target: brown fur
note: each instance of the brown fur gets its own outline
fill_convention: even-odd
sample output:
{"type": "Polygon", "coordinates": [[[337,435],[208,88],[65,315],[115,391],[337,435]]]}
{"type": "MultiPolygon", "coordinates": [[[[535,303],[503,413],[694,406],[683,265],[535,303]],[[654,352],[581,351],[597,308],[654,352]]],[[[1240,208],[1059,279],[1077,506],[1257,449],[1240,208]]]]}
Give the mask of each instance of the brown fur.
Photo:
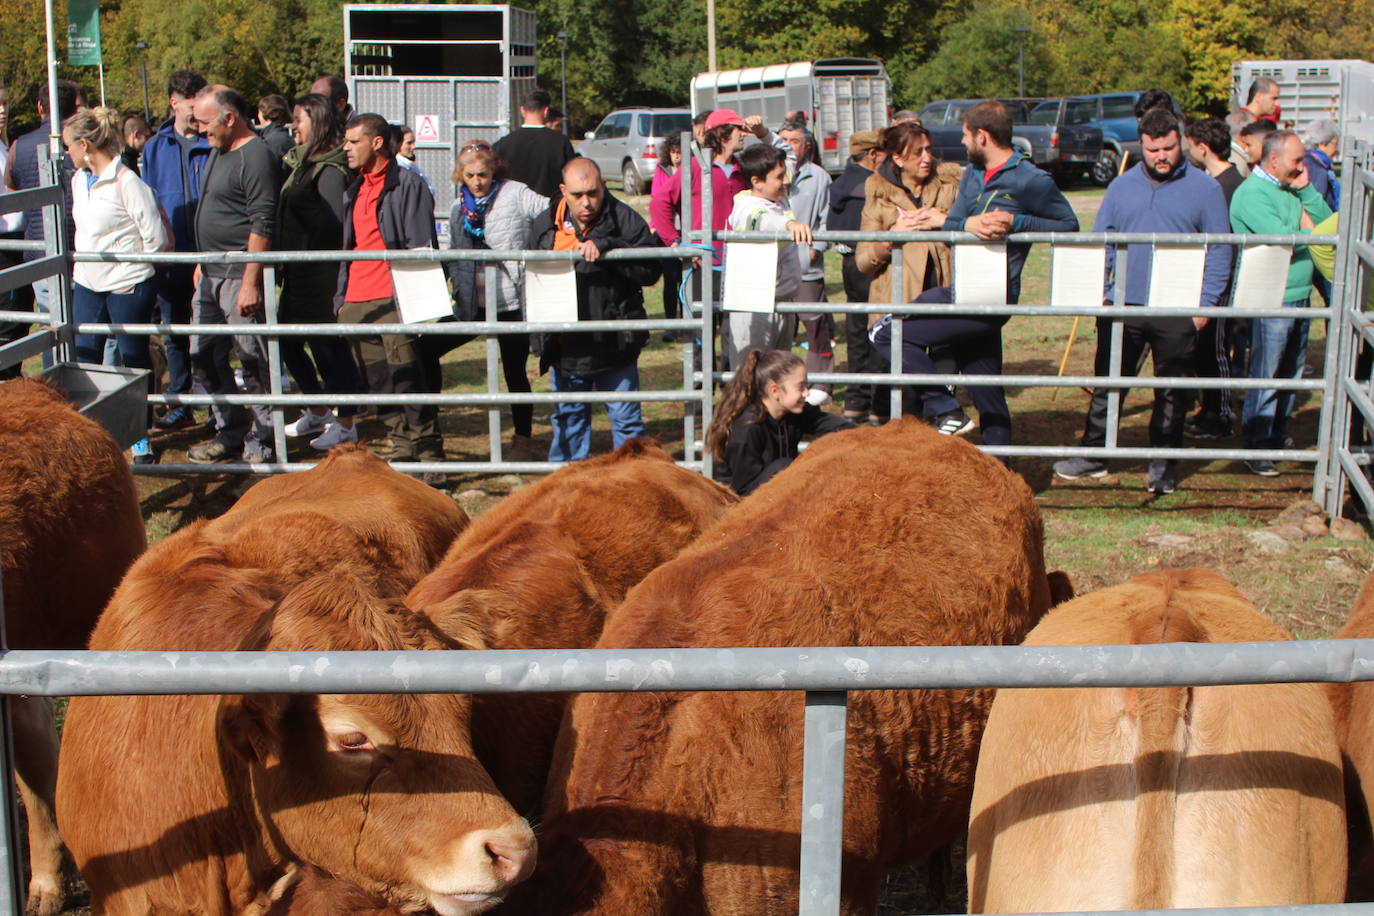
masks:
{"type": "MultiPolygon", "coordinates": [[[[1371,828],[1370,812],[1374,810],[1374,682],[1358,682],[1350,684],[1327,684],[1326,691],[1334,711],[1338,738],[1342,750],[1348,811],[1350,869],[1347,899],[1351,901],[1374,901],[1374,832],[1371,828]]],[[[1346,625],[1335,636],[1341,639],[1374,639],[1374,573],[1366,578],[1346,625]]]]}
{"type": "MultiPolygon", "coordinates": [[[[510,496],[477,519],[451,546],[441,564],[412,589],[406,603],[420,610],[440,601],[464,603],[470,625],[487,649],[589,648],[596,642],[607,610],[620,603],[630,588],[696,538],[737,500],[728,489],[676,465],[662,448],[633,439],[612,454],[573,464],[510,496]]],[[[473,698],[473,741],[479,757],[516,810],[531,816],[539,812],[552,749],[566,702],[564,694],[485,696],[473,698]]]]}
{"type": "MultiPolygon", "coordinates": [[[[0,383],[0,581],[8,646],[20,649],[82,649],[100,613],[128,567],[145,548],[145,535],[132,475],[117,444],[99,425],[78,413],[56,389],[31,378],[0,383]]],[[[62,907],[61,845],[53,815],[58,747],[50,700],[38,697],[15,697],[14,726],[19,784],[28,815],[32,880],[27,891],[29,911],[49,915],[62,907]]]]}
{"type": "MultiPolygon", "coordinates": [[[[598,648],[981,644],[1016,642],[1049,607],[1039,514],[1025,482],[963,441],[938,435],[923,423],[905,422],[825,436],[675,558],[650,574],[609,618],[598,648]]],[[[797,911],[803,699],[800,693],[584,694],[575,698],[560,734],[544,827],[545,853],[534,882],[507,902],[512,912],[628,914],[791,914],[797,911]]],[[[963,830],[977,746],[990,691],[864,691],[850,694],[846,790],[844,912],[872,912],[884,869],[932,851],[963,830]]]]}
{"type": "MultiPolygon", "coordinates": [[[[1317,684],[1279,684],[1185,688],[1018,689],[998,691],[985,732],[975,787],[968,845],[970,913],[1293,905],[1339,902],[1343,895],[1346,867],[1341,777],[1333,718],[1317,684]]],[[[1025,645],[1141,645],[1175,642],[1278,641],[1292,637],[1260,614],[1231,584],[1209,570],[1172,570],[1141,575],[1121,586],[1078,598],[1052,611],[1027,637],[1025,645]]]]}
{"type": "MultiPolygon", "coordinates": [[[[76,697],[66,719],[58,814],[99,913],[238,913],[262,894],[291,862],[311,863],[410,910],[425,906],[431,893],[501,893],[532,866],[533,836],[496,792],[463,738],[466,710],[452,696],[230,696],[76,697]],[[346,752],[340,744],[352,733],[366,734],[380,752],[346,752]],[[488,843],[511,852],[505,863],[486,853],[488,843]]],[[[451,500],[388,466],[360,447],[341,447],[313,470],[259,482],[222,518],[189,526],[159,543],[136,563],[95,629],[92,650],[387,650],[453,648],[448,608],[436,605],[427,616],[405,609],[401,597],[464,528],[467,519],[451,500]]],[[[462,619],[451,622],[462,639],[462,619]]]]}

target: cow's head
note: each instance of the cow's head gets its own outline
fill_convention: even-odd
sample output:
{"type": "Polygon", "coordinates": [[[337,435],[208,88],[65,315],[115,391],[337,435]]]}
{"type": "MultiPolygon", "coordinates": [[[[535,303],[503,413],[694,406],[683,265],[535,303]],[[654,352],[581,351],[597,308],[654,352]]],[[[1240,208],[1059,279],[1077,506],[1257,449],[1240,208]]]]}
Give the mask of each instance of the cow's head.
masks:
{"type": "MultiPolygon", "coordinates": [[[[220,711],[226,766],[248,766],[254,805],[266,845],[282,860],[310,863],[410,911],[432,907],[442,916],[479,913],[499,903],[511,886],[529,876],[535,861],[535,840],[529,827],[499,794],[471,750],[466,697],[442,695],[353,695],[311,696],[249,695],[226,698],[220,711]]],[[[401,593],[392,584],[373,582],[340,567],[300,584],[279,602],[244,648],[292,651],[351,650],[415,650],[459,647],[425,616],[407,610],[399,599],[378,596],[401,593]]]]}

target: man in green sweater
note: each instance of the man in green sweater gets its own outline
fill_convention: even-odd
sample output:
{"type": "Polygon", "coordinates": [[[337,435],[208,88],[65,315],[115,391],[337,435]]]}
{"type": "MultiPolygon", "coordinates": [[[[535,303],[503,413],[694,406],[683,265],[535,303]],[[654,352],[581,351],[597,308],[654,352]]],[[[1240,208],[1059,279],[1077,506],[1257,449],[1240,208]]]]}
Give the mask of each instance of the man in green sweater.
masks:
{"type": "MultiPolygon", "coordinates": [[[[1313,225],[1332,215],[1318,191],[1312,188],[1303,162],[1304,146],[1292,131],[1276,130],[1265,137],[1261,160],[1233,195],[1230,214],[1232,228],[1236,233],[1265,234],[1311,233],[1313,225]]],[[[1249,378],[1301,379],[1310,327],[1308,319],[1275,317],[1253,321],[1249,378]]],[[[1241,424],[1246,448],[1275,449],[1284,447],[1286,424],[1297,394],[1294,390],[1248,389],[1244,399],[1241,424]]],[[[1314,267],[1307,246],[1294,247],[1289,267],[1283,305],[1284,309],[1308,307],[1314,267]]],[[[1273,461],[1254,459],[1244,462],[1250,471],[1260,476],[1273,477],[1279,473],[1273,461]]],[[[1234,303],[1243,308],[1246,302],[1234,303]]]]}

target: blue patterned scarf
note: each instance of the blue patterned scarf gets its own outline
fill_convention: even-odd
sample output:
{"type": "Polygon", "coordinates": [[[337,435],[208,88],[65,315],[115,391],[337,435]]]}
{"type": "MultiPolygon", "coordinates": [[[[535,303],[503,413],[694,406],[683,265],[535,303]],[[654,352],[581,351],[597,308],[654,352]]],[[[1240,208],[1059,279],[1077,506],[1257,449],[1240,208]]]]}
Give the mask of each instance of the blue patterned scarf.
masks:
{"type": "Polygon", "coordinates": [[[484,222],[486,214],[498,191],[501,183],[496,182],[485,197],[476,198],[465,185],[460,187],[461,197],[460,205],[463,231],[473,242],[475,248],[488,248],[485,238],[484,222]]]}

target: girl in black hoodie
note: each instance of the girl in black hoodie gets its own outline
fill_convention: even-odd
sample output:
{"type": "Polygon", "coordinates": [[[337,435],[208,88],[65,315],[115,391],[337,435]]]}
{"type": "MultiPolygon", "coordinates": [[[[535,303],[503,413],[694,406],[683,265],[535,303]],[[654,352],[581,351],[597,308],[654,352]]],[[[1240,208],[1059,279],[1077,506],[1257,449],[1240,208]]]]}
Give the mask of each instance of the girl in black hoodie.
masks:
{"type": "Polygon", "coordinates": [[[715,478],[744,497],[789,465],[797,455],[800,441],[806,436],[819,436],[834,431],[854,428],[854,424],[806,402],[808,388],[805,362],[787,350],[773,350],[765,353],[753,348],[746,356],[718,403],[705,441],[716,461],[715,478]]]}

